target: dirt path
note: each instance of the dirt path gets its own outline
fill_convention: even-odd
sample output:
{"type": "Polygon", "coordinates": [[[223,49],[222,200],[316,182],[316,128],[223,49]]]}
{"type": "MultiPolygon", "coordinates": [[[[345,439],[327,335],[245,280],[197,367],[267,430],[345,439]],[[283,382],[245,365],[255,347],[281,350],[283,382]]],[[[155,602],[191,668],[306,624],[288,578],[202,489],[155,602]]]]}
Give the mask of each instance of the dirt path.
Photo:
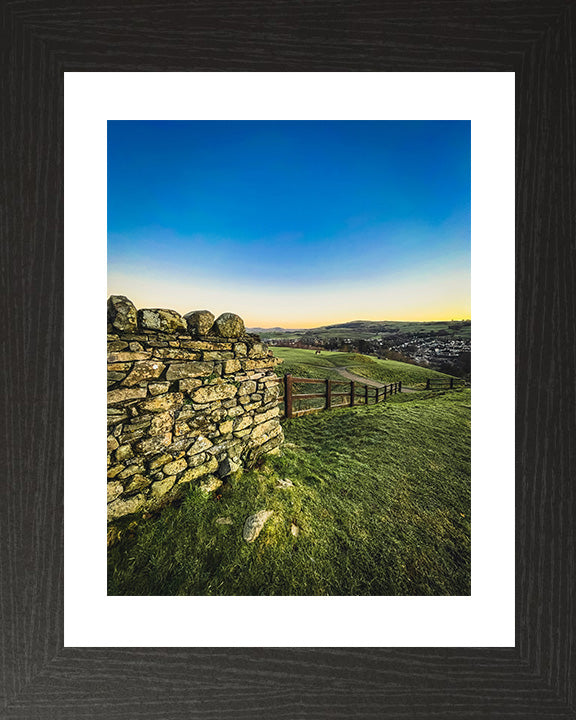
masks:
{"type": "MultiPolygon", "coordinates": [[[[322,366],[328,369],[334,369],[343,377],[349,380],[362,383],[373,387],[377,387],[381,388],[385,386],[385,384],[362,376],[357,375],[349,371],[346,366],[322,366]]],[[[402,386],[402,392],[410,393],[419,392],[415,389],[402,386]]]]}
{"type": "Polygon", "coordinates": [[[334,365],[334,369],[343,377],[349,380],[358,382],[374,387],[384,387],[384,383],[366,378],[355,374],[350,372],[345,366],[341,367],[335,367],[334,365]]]}

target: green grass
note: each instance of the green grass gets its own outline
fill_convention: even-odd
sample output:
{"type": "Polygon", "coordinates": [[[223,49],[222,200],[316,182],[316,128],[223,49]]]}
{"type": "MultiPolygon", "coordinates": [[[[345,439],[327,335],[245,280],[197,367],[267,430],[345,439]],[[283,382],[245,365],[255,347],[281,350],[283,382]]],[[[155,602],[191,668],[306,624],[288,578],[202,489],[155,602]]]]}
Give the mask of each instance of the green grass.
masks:
{"type": "Polygon", "coordinates": [[[428,378],[437,379],[450,379],[449,375],[429,369],[406,363],[381,359],[355,353],[331,352],[323,351],[317,356],[314,350],[292,348],[274,347],[274,354],[284,361],[275,369],[278,374],[292,374],[298,377],[311,377],[328,378],[336,380],[343,380],[342,376],[337,372],[336,367],[346,367],[351,372],[360,376],[387,384],[400,381],[407,387],[424,388],[428,378]]]}
{"type": "Polygon", "coordinates": [[[470,593],[470,390],[398,395],[380,405],[320,413],[284,422],[286,441],[280,457],[269,457],[265,465],[234,478],[219,500],[215,494],[206,496],[194,487],[180,506],[165,509],[158,518],[139,522],[124,531],[124,539],[109,551],[109,595],[466,595],[470,593]],[[249,545],[241,537],[245,517],[264,508],[275,512],[255,542],[249,545]],[[290,478],[293,488],[277,488],[278,478],[290,478]],[[231,525],[215,524],[218,517],[230,518],[231,525]],[[297,538],[291,534],[292,523],[300,529],[297,538]]]}
{"type": "Polygon", "coordinates": [[[336,364],[334,356],[339,356],[340,361],[345,353],[331,352],[323,351],[320,355],[316,355],[314,350],[307,350],[294,348],[274,347],[273,350],[275,356],[282,359],[282,363],[276,367],[276,373],[284,375],[289,373],[297,377],[343,379],[335,369],[336,364]]]}

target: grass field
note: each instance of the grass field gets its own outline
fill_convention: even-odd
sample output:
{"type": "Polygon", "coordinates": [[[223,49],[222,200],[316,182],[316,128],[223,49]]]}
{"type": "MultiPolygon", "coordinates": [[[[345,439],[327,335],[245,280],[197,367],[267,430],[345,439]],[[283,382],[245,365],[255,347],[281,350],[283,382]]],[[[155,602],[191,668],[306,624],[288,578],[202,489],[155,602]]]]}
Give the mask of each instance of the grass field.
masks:
{"type": "Polygon", "coordinates": [[[386,384],[401,381],[405,386],[419,388],[425,387],[427,378],[442,378],[447,379],[451,376],[433,370],[406,363],[381,359],[355,353],[334,352],[322,351],[318,356],[314,350],[309,350],[293,348],[275,347],[273,353],[284,361],[275,369],[278,374],[291,374],[302,377],[316,377],[342,380],[335,367],[347,367],[349,371],[366,378],[379,381],[386,384]]]}
{"type": "Polygon", "coordinates": [[[109,551],[109,595],[466,595],[470,593],[470,390],[399,395],[378,406],[334,410],[284,422],[286,441],[280,457],[269,457],[263,466],[235,477],[220,497],[193,488],[180,506],[166,509],[160,516],[126,528],[123,540],[109,551]],[[254,543],[248,544],[241,537],[246,516],[263,509],[275,511],[254,543]],[[278,487],[279,478],[291,479],[294,487],[278,487]],[[217,524],[219,518],[231,524],[217,524]]]}

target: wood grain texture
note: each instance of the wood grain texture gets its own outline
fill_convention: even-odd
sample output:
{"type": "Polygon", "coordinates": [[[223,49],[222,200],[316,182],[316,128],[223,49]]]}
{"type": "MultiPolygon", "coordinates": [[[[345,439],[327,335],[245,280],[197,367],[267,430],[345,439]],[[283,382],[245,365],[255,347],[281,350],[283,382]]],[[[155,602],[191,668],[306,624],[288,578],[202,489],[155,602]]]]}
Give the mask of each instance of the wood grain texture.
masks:
{"type": "Polygon", "coordinates": [[[377,3],[331,1],[160,1],[14,0],[1,7],[0,285],[3,297],[0,334],[3,350],[1,437],[2,457],[0,524],[0,717],[14,720],[134,718],[155,720],[273,718],[280,720],[344,718],[576,718],[574,638],[575,398],[575,270],[575,6],[565,0],[382,0],[377,3]],[[515,71],[517,75],[517,647],[512,649],[146,649],[66,649],[62,648],[63,338],[63,71],[515,71]]]}

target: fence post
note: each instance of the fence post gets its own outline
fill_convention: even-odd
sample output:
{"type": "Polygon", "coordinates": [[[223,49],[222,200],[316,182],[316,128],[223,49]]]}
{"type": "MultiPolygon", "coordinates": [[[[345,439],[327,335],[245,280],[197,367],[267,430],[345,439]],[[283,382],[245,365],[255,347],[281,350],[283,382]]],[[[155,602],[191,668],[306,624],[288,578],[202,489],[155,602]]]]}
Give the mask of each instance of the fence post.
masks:
{"type": "Polygon", "coordinates": [[[328,410],[331,408],[331,381],[330,379],[326,379],[326,396],[325,409],[328,410]]]}
{"type": "Polygon", "coordinates": [[[428,390],[430,389],[430,378],[427,379],[426,390],[428,390]]]}
{"type": "Polygon", "coordinates": [[[380,388],[378,387],[376,387],[376,404],[380,403],[379,402],[379,394],[380,388]]]}
{"type": "Polygon", "coordinates": [[[290,374],[286,374],[284,380],[285,378],[285,395],[284,399],[285,405],[285,418],[292,418],[292,411],[293,413],[292,404],[292,377],[290,374]]]}
{"type": "Polygon", "coordinates": [[[350,406],[354,406],[355,402],[355,382],[351,380],[350,385],[350,406]]]}
{"type": "Polygon", "coordinates": [[[398,386],[398,392],[402,393],[402,381],[399,381],[398,386]]]}
{"type": "Polygon", "coordinates": [[[385,385],[383,389],[384,390],[383,397],[384,402],[387,398],[387,385],[385,385]]]}
{"type": "Polygon", "coordinates": [[[369,386],[367,385],[365,385],[365,394],[364,392],[365,398],[365,405],[368,405],[369,397],[369,386]]]}
{"type": "Polygon", "coordinates": [[[450,382],[450,389],[453,389],[454,385],[454,379],[455,378],[451,377],[450,382]]]}

